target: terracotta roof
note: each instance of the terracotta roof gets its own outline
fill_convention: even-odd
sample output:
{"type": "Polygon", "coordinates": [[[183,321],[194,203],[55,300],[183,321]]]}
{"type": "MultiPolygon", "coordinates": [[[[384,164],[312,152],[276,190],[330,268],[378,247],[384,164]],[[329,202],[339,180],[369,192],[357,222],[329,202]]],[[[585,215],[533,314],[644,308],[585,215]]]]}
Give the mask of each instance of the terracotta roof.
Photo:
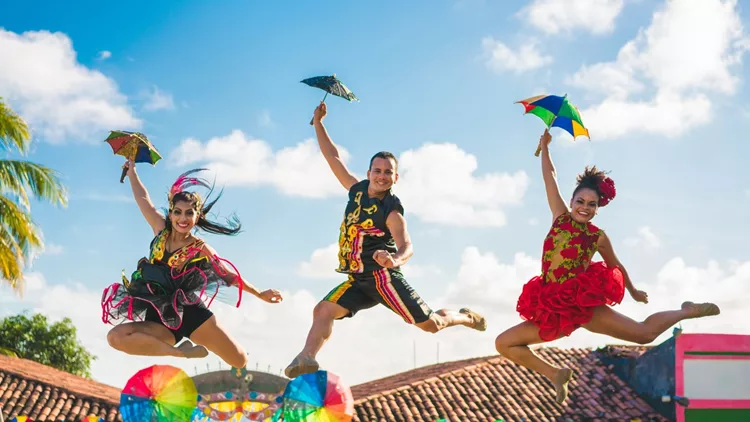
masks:
{"type": "Polygon", "coordinates": [[[120,393],[118,389],[28,360],[4,356],[0,356],[0,403],[2,414],[6,421],[16,416],[27,416],[37,422],[58,421],[64,420],[77,422],[91,414],[103,417],[109,422],[122,420],[118,413],[120,393]]]}
{"type": "MultiPolygon", "coordinates": [[[[554,391],[550,383],[542,376],[517,365],[499,356],[493,356],[439,364],[417,369],[352,387],[355,403],[355,422],[394,421],[417,422],[433,422],[442,418],[452,422],[535,421],[628,421],[639,418],[642,422],[667,420],[654,410],[604,364],[593,349],[564,349],[543,347],[536,350],[539,355],[554,364],[567,366],[575,370],[567,402],[562,406],[554,402],[554,391]]],[[[647,348],[622,346],[602,348],[598,353],[639,355],[647,348]]]]}

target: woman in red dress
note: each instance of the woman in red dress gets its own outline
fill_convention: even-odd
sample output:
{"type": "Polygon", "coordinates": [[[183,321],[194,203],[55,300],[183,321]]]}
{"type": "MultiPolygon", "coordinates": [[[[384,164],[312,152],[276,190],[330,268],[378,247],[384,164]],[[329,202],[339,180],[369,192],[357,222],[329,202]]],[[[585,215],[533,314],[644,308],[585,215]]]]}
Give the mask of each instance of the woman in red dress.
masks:
{"type": "Polygon", "coordinates": [[[552,341],[567,336],[580,327],[593,332],[640,344],[650,343],[662,333],[681,320],[720,314],[716,304],[684,302],[680,309],[655,313],[639,323],[609,307],[621,303],[626,289],[636,302],[648,303],[648,295],[634,287],[626,270],[615,254],[611,242],[605,232],[591,223],[599,208],[608,204],[616,196],[614,182],[596,167],[588,168],[580,175],[568,209],[559,191],[554,165],[551,160],[548,148],[551,137],[546,129],[540,140],[542,151],[542,171],[548,200],[554,222],[543,244],[542,273],[525,283],[517,304],[517,310],[525,321],[501,333],[495,340],[496,349],[505,357],[548,378],[556,389],[556,401],[561,404],[565,401],[573,371],[568,368],[559,368],[543,360],[531,351],[528,345],[552,341]],[[591,262],[595,252],[600,254],[605,262],[591,262]]]}

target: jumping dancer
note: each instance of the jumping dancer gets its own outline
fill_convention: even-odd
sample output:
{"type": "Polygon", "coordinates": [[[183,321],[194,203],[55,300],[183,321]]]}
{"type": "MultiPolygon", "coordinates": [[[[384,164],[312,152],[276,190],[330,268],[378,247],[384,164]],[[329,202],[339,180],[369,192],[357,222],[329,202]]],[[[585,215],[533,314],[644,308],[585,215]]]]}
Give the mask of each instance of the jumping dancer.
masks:
{"type": "Polygon", "coordinates": [[[285,370],[287,377],[294,378],[302,374],[318,371],[319,367],[316,356],[332,332],[334,320],[352,317],[359,311],[381,304],[389,308],[406,322],[432,334],[454,325],[461,325],[482,331],[486,330],[486,321],[482,316],[463,307],[459,312],[443,309],[433,312],[406,281],[400,269],[412,255],[413,247],[406,226],[403,207],[398,197],[392,193],[391,188],[398,180],[397,161],[393,154],[379,151],[371,160],[366,180],[359,181],[347,169],[340,157],[338,150],[328,135],[322,121],[327,113],[325,103],[321,103],[314,112],[314,126],[321,151],[337,179],[349,193],[349,199],[340,228],[338,272],[348,274],[348,279],[332,290],[315,308],[313,314],[314,320],[303,349],[285,370]]]}
{"type": "Polygon", "coordinates": [[[180,176],[168,192],[169,208],[166,216],[157,211],[136,172],[134,162],[128,161],[125,165],[135,200],[141,212],[152,229],[155,236],[151,243],[149,257],[141,259],[130,280],[123,275],[122,283],[115,283],[105,289],[102,299],[103,321],[112,324],[124,322],[111,329],[106,338],[113,348],[132,355],[202,358],[211,350],[228,364],[244,373],[247,362],[246,353],[218,322],[209,307],[221,289],[235,286],[239,295],[235,306],[239,306],[243,290],[270,304],[283,301],[278,291],[272,289],[260,291],[241,277],[234,265],[217,255],[214,249],[193,234],[194,227],[213,234],[232,235],[239,233],[240,225],[236,219],[225,226],[209,220],[207,215],[218,199],[208,202],[197,193],[184,190],[191,186],[210,187],[206,182],[190,175],[203,169],[189,171],[180,176]],[[184,338],[190,339],[175,347],[184,338]]]}
{"type": "Polygon", "coordinates": [[[568,384],[573,372],[570,368],[558,368],[541,359],[529,349],[528,345],[552,341],[570,334],[581,326],[593,332],[640,344],[650,343],[666,330],[681,320],[720,314],[716,304],[684,302],[679,310],[665,311],[651,315],[642,322],[637,322],[617,312],[609,306],[621,303],[626,289],[636,302],[648,303],[648,295],[634,287],[626,270],[615,254],[612,244],[605,232],[590,223],[600,208],[606,206],[616,195],[614,182],[596,167],[588,168],[579,177],[568,208],[560,193],[548,147],[551,137],[546,129],[540,140],[542,151],[542,171],[547,196],[553,219],[552,226],[543,244],[542,273],[526,283],[518,300],[517,311],[525,321],[505,331],[496,338],[496,349],[505,357],[518,364],[542,374],[555,386],[557,403],[564,403],[568,393],[568,384]],[[600,254],[605,262],[591,262],[595,252],[600,254]]]}

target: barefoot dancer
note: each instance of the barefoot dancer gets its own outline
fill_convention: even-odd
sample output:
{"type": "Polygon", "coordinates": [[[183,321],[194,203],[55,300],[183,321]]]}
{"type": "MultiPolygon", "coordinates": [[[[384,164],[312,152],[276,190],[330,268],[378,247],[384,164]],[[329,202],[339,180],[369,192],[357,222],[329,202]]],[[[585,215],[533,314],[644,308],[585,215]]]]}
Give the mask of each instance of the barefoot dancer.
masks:
{"type": "Polygon", "coordinates": [[[526,346],[551,341],[569,335],[579,327],[627,341],[643,344],[649,343],[680,320],[720,314],[716,304],[684,302],[680,310],[665,311],[651,315],[642,322],[637,322],[613,310],[610,306],[621,303],[626,288],[636,302],[648,303],[648,295],[634,287],[626,270],[615,254],[608,235],[590,222],[599,210],[615,197],[614,182],[595,167],[586,169],[578,178],[569,209],[562,198],[557,184],[555,170],[547,147],[552,138],[546,130],[540,139],[542,150],[542,171],[549,205],[553,215],[553,223],[543,245],[542,274],[533,278],[525,284],[517,304],[517,311],[525,321],[505,331],[496,338],[496,348],[502,355],[516,363],[540,373],[549,379],[555,387],[557,403],[563,403],[567,396],[567,385],[572,375],[572,369],[555,367],[537,356],[526,346]],[[591,262],[594,252],[599,252],[605,262],[591,262]]]}
{"type": "Polygon", "coordinates": [[[141,258],[130,282],[123,275],[123,282],[114,284],[105,289],[102,300],[103,322],[108,323],[132,321],[115,326],[107,335],[108,342],[113,348],[132,355],[198,358],[207,356],[209,350],[233,367],[243,370],[247,363],[247,357],[242,347],[228,335],[208,308],[220,289],[235,285],[241,298],[243,290],[269,303],[280,303],[283,297],[275,290],[259,291],[244,279],[229,261],[219,257],[211,246],[191,233],[195,227],[214,234],[233,235],[240,231],[239,221],[227,227],[208,220],[206,216],[218,199],[205,203],[199,194],[183,190],[192,185],[209,186],[206,182],[188,175],[198,170],[189,171],[178,178],[169,192],[169,210],[166,217],[157,211],[136,172],[134,163],[130,161],[125,165],[135,199],[143,215],[153,230],[155,237],[151,242],[149,259],[141,258]],[[187,340],[175,347],[184,337],[193,341],[187,340]]]}
{"type": "Polygon", "coordinates": [[[392,153],[381,152],[372,157],[366,180],[359,181],[349,171],[341,160],[338,150],[329,137],[322,121],[326,114],[326,105],[322,102],[314,112],[314,125],[321,151],[338,180],[349,193],[349,200],[340,229],[339,246],[339,272],[348,274],[348,279],[330,292],[315,308],[313,314],[314,320],[303,349],[285,370],[286,375],[290,378],[319,370],[315,357],[332,332],[334,320],[352,317],[359,311],[381,304],[386,306],[409,323],[431,334],[451,326],[462,325],[482,331],[486,329],[485,319],[480,315],[464,308],[457,312],[444,309],[433,312],[405,280],[399,268],[408,261],[413,252],[400,199],[391,192],[391,188],[398,180],[396,157],[392,153]]]}

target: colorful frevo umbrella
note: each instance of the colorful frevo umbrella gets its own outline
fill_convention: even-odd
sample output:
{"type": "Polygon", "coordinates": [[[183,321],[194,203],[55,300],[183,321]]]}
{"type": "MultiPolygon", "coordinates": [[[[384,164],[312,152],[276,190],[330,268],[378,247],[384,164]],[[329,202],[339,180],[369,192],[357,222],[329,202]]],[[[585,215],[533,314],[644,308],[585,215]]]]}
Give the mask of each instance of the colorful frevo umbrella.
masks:
{"type": "Polygon", "coordinates": [[[124,422],[159,422],[188,421],[197,405],[198,397],[194,382],[183,370],[167,365],[155,365],[139,371],[131,377],[122,391],[120,401],[120,412],[124,422]]]}
{"type": "MultiPolygon", "coordinates": [[[[144,134],[136,132],[120,131],[112,131],[105,140],[111,147],[115,155],[120,155],[137,163],[148,163],[154,165],[162,158],[159,153],[144,134]]],[[[120,181],[122,184],[128,169],[123,169],[120,181]]]]}
{"type": "MultiPolygon", "coordinates": [[[[568,101],[567,95],[561,97],[553,95],[541,95],[515,102],[522,104],[525,109],[524,114],[533,114],[542,119],[548,128],[554,127],[558,127],[566,131],[572,135],[574,139],[579,136],[587,136],[590,140],[589,131],[585,127],[583,123],[578,109],[568,101]]],[[[541,143],[535,152],[535,156],[539,156],[541,149],[541,143]]]]}
{"type": "MultiPolygon", "coordinates": [[[[360,101],[349,88],[347,88],[334,74],[331,76],[318,76],[302,80],[301,83],[324,90],[325,94],[322,101],[326,100],[328,93],[345,99],[349,101],[360,101]]],[[[310,120],[310,125],[312,125],[314,121],[310,120]]]]}
{"type": "Polygon", "coordinates": [[[350,422],[354,413],[354,403],[350,388],[342,382],[338,376],[326,371],[321,370],[316,372],[299,376],[288,383],[283,394],[283,405],[279,419],[285,422],[350,422]]]}
{"type": "Polygon", "coordinates": [[[98,417],[94,415],[90,415],[80,421],[81,422],[105,422],[105,419],[101,417],[98,417]]]}

